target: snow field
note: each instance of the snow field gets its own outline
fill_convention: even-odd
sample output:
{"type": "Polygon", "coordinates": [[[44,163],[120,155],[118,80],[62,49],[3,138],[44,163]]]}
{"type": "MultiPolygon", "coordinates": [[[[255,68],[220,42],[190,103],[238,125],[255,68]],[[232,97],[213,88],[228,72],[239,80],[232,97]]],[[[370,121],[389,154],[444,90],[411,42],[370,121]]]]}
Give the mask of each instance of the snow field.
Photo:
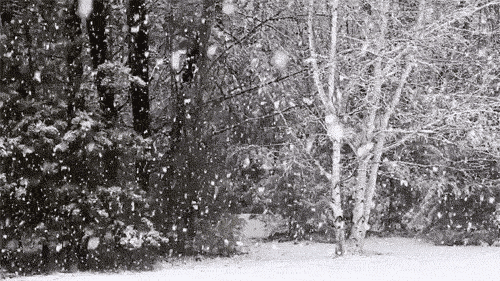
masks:
{"type": "Polygon", "coordinates": [[[209,258],[199,261],[189,258],[159,264],[157,270],[148,272],[92,273],[58,274],[42,276],[23,277],[12,279],[16,281],[68,280],[81,281],[95,281],[114,280],[118,281],[157,280],[215,280],[219,281],[256,280],[375,280],[449,280],[460,281],[500,280],[500,247],[457,247],[435,246],[418,240],[406,238],[369,238],[366,243],[367,255],[333,258],[334,245],[317,243],[302,243],[296,244],[292,242],[280,243],[260,243],[254,242],[248,247],[250,253],[229,258],[209,258]]]}

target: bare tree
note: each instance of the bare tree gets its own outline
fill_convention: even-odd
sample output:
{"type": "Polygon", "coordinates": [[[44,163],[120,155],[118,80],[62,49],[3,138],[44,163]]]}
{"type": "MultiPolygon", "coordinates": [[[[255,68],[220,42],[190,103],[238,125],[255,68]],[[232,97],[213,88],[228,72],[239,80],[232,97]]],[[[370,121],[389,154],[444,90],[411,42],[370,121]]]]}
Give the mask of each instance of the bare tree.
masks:
{"type": "Polygon", "coordinates": [[[364,238],[369,227],[368,222],[373,203],[378,172],[385,143],[386,133],[390,119],[394,113],[413,67],[409,54],[409,46],[398,46],[391,48],[387,42],[390,5],[388,1],[378,1],[371,5],[358,8],[366,13],[364,20],[360,20],[360,39],[362,46],[360,52],[356,54],[362,59],[367,53],[368,48],[370,59],[362,70],[369,69],[367,73],[354,73],[349,75],[368,76],[362,104],[358,105],[356,110],[363,113],[358,115],[358,124],[345,120],[345,105],[349,103],[356,82],[339,85],[338,79],[341,63],[337,55],[339,0],[328,1],[330,24],[329,44],[326,59],[328,74],[326,79],[321,76],[323,72],[318,63],[319,56],[316,52],[314,21],[315,9],[315,0],[310,0],[308,21],[309,45],[314,82],[323,108],[325,129],[332,144],[332,171],[326,171],[318,162],[317,165],[328,179],[331,187],[331,198],[330,207],[333,213],[334,223],[337,232],[336,237],[339,244],[336,255],[341,255],[347,252],[362,252],[364,238]],[[356,179],[351,191],[346,187],[342,188],[341,175],[342,171],[341,160],[341,148],[343,143],[348,143],[354,152],[356,165],[356,179]],[[345,227],[344,211],[341,202],[348,192],[352,192],[353,204],[351,227],[348,243],[344,243],[345,227]],[[395,83],[387,81],[390,75],[392,80],[399,74],[399,84],[391,89],[386,85],[395,83]],[[327,80],[326,87],[322,81],[327,80]],[[387,94],[383,91],[393,91],[387,94]]]}

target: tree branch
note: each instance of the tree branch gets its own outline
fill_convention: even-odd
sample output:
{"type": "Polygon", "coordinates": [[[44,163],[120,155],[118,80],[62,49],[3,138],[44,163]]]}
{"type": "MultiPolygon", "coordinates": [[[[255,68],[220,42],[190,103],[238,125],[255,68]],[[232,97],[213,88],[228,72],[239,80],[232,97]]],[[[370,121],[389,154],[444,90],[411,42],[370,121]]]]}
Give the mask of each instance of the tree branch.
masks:
{"type": "Polygon", "coordinates": [[[313,72],[313,78],[320,98],[325,108],[327,115],[335,115],[335,109],[332,103],[328,98],[327,94],[325,92],[323,84],[321,81],[320,72],[317,60],[318,56],[316,49],[314,35],[313,24],[314,4],[314,0],[309,0],[308,22],[308,31],[309,49],[311,54],[311,58],[309,60],[312,66],[313,72]]]}
{"type": "Polygon", "coordinates": [[[285,76],[276,77],[278,78],[272,80],[261,82],[260,84],[244,89],[237,89],[229,90],[230,94],[224,96],[216,99],[210,100],[205,102],[202,106],[204,106],[215,103],[220,103],[225,101],[245,94],[272,84],[288,79],[305,72],[307,71],[307,69],[303,69],[285,76]]]}
{"type": "Polygon", "coordinates": [[[272,113],[267,115],[250,118],[247,119],[237,124],[235,124],[213,132],[212,135],[217,135],[240,126],[244,125],[244,124],[249,122],[266,118],[273,117],[278,115],[282,115],[283,113],[299,107],[298,105],[294,105],[280,111],[276,111],[272,113]]]}

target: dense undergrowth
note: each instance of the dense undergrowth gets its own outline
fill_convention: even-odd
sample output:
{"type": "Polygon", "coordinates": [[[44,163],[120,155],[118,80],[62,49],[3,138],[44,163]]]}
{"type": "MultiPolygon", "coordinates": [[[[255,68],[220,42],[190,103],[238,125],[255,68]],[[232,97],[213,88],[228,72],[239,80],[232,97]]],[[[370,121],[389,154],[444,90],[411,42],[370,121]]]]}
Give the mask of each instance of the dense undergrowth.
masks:
{"type": "MultiPolygon", "coordinates": [[[[12,116],[6,117],[2,128],[5,133],[0,139],[2,172],[0,179],[0,265],[7,271],[19,274],[30,274],[55,271],[136,269],[149,269],[158,260],[170,256],[204,254],[209,255],[229,255],[235,252],[239,238],[238,227],[241,221],[231,213],[231,188],[222,180],[214,180],[220,166],[207,164],[210,149],[197,149],[198,154],[185,158],[180,151],[166,162],[154,160],[156,155],[167,152],[149,149],[151,142],[124,128],[109,129],[97,117],[85,112],[79,112],[69,123],[57,118],[64,115],[64,108],[52,103],[18,100],[23,103],[21,113],[23,118],[12,116]],[[134,168],[126,165],[139,158],[148,160],[152,171],[152,188],[146,192],[135,183],[134,168]],[[200,167],[207,167],[202,175],[194,174],[189,171],[199,171],[200,167]]],[[[9,115],[8,108],[3,106],[3,114],[9,115]]]]}

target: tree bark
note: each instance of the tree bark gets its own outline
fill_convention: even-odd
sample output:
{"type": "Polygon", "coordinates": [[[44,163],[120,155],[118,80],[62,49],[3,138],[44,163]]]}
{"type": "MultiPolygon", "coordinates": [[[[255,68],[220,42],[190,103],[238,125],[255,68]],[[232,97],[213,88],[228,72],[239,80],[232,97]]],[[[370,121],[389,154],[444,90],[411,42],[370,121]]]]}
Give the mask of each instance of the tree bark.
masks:
{"type": "MultiPolygon", "coordinates": [[[[375,66],[374,75],[374,84],[369,106],[371,107],[370,114],[366,121],[365,128],[368,141],[373,142],[369,151],[365,151],[363,155],[358,155],[359,162],[357,171],[358,175],[357,179],[358,181],[355,192],[355,200],[353,214],[353,225],[351,231],[351,238],[355,244],[356,250],[363,251],[363,241],[369,228],[369,220],[373,204],[373,200],[375,193],[377,180],[386,138],[389,121],[400,101],[403,89],[413,68],[413,64],[410,57],[406,59],[411,61],[406,64],[401,75],[398,87],[392,96],[388,105],[384,110],[383,114],[379,116],[381,121],[376,124],[375,121],[380,105],[380,101],[382,97],[382,85],[386,71],[382,66],[380,53],[385,47],[385,39],[379,39],[377,49],[379,53],[375,66]]],[[[386,35],[388,3],[383,1],[379,10],[381,14],[381,24],[380,37],[382,38],[386,35]]],[[[417,30],[421,25],[423,19],[422,13],[425,0],[420,0],[420,13],[416,26],[417,30]]],[[[402,51],[401,56],[406,54],[406,50],[402,51]]]]}
{"type": "Polygon", "coordinates": [[[108,50],[108,44],[106,30],[108,11],[105,2],[102,0],[93,0],[93,9],[87,21],[87,28],[89,36],[90,50],[92,61],[93,69],[97,71],[96,80],[96,85],[100,100],[101,108],[106,121],[111,124],[113,124],[117,116],[117,112],[113,102],[115,102],[113,90],[103,82],[106,76],[106,72],[102,69],[98,68],[108,60],[107,54],[108,50]]]}
{"type": "MultiPolygon", "coordinates": [[[[368,185],[368,180],[370,176],[370,164],[373,159],[374,134],[376,127],[375,121],[379,110],[382,94],[382,86],[385,79],[384,74],[382,61],[384,60],[383,56],[383,52],[386,45],[385,37],[387,33],[387,16],[388,4],[385,0],[379,2],[378,13],[379,29],[377,33],[378,37],[371,39],[376,41],[375,48],[377,57],[374,65],[373,84],[372,88],[367,97],[367,107],[368,113],[364,121],[364,139],[362,145],[358,148],[357,155],[358,162],[357,175],[357,182],[354,193],[354,197],[353,218],[350,237],[351,242],[354,246],[354,252],[363,252],[364,240],[369,226],[368,224],[369,216],[367,218],[365,210],[370,207],[369,202],[373,199],[366,195],[369,194],[373,197],[375,186],[368,185]]],[[[370,26],[370,19],[367,19],[367,27],[370,26]]]]}
{"type": "MultiPolygon", "coordinates": [[[[130,89],[132,102],[133,124],[134,130],[144,138],[150,137],[150,110],[149,91],[148,86],[149,78],[148,55],[149,57],[148,43],[147,12],[145,0],[130,0],[128,12],[128,24],[130,31],[129,54],[129,65],[131,69],[132,80],[130,89]]],[[[136,161],[136,178],[139,185],[143,190],[148,190],[149,182],[148,160],[144,159],[140,159],[136,161]]]]}
{"type": "Polygon", "coordinates": [[[409,62],[405,68],[400,79],[400,82],[396,91],[392,98],[391,103],[384,114],[381,123],[381,127],[379,131],[374,149],[372,164],[370,172],[370,176],[368,180],[366,197],[365,198],[365,209],[364,211],[365,217],[369,217],[371,210],[373,207],[373,199],[376,186],[378,171],[380,166],[387,133],[386,132],[389,125],[389,120],[395,111],[396,107],[399,103],[404,87],[413,68],[413,63],[409,62]]]}
{"type": "MultiPolygon", "coordinates": [[[[114,104],[115,100],[114,92],[112,88],[104,83],[106,76],[106,72],[101,65],[105,64],[108,60],[108,41],[106,29],[107,23],[107,18],[109,14],[108,8],[104,0],[93,0],[93,9],[86,22],[88,33],[93,70],[97,71],[95,82],[99,96],[99,101],[101,109],[103,113],[104,120],[111,128],[115,124],[118,114],[114,104]]],[[[108,147],[103,156],[104,172],[104,180],[109,183],[116,181],[118,170],[118,151],[112,147],[108,147]]]]}
{"type": "Polygon", "coordinates": [[[76,110],[83,110],[84,105],[84,101],[83,97],[78,97],[79,90],[83,73],[83,67],[81,59],[82,48],[82,35],[81,20],[77,13],[78,2],[76,0],[69,9],[69,13],[66,22],[66,35],[68,42],[66,57],[66,62],[68,69],[68,84],[66,89],[67,99],[68,99],[67,112],[68,119],[71,120],[75,115],[76,110]]]}
{"type": "Polygon", "coordinates": [[[327,175],[330,186],[330,208],[333,214],[333,224],[336,231],[335,235],[337,243],[336,254],[339,256],[345,254],[345,231],[344,216],[342,207],[340,183],[341,171],[341,145],[343,137],[343,129],[338,110],[342,97],[335,82],[335,78],[337,70],[337,45],[338,23],[338,0],[330,0],[329,3],[331,21],[330,24],[330,45],[328,61],[329,65],[328,86],[328,92],[325,92],[323,84],[321,80],[320,71],[317,60],[318,56],[316,52],[314,29],[314,0],[309,0],[308,21],[308,33],[309,45],[314,82],[318,91],[318,95],[323,105],[325,116],[324,122],[327,132],[329,138],[332,143],[332,166],[331,170],[327,175]]]}

